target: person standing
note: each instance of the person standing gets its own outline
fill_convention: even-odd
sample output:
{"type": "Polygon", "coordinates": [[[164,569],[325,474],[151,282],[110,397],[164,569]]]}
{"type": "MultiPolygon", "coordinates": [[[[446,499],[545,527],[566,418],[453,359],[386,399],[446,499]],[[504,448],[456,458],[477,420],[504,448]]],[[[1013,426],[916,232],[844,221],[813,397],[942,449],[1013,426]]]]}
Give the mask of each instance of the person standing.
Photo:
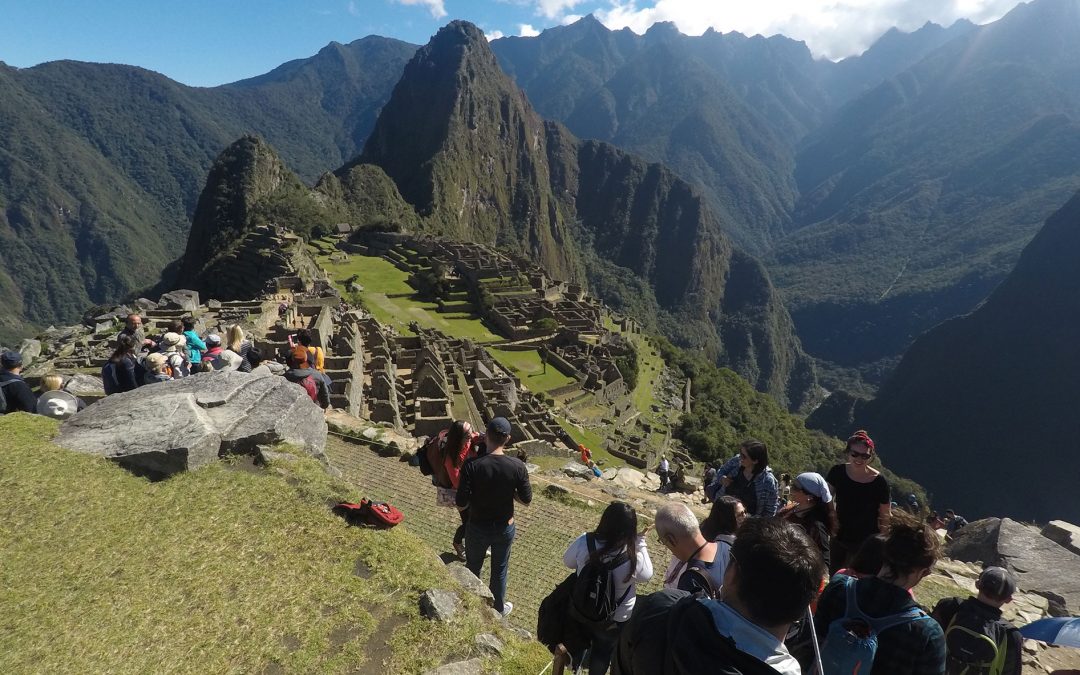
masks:
{"type": "MultiPolygon", "coordinates": [[[[437,504],[441,506],[456,506],[456,496],[460,483],[461,468],[468,459],[475,456],[475,447],[480,435],[474,432],[470,423],[466,420],[457,420],[449,429],[441,431],[424,449],[429,464],[432,468],[432,480],[437,489],[437,504]]],[[[453,549],[460,559],[465,553],[464,542],[466,527],[468,520],[468,509],[458,509],[461,523],[455,532],[453,539],[453,549]]]]}
{"type": "Polygon", "coordinates": [[[666,456],[662,456],[658,466],[658,474],[660,478],[660,490],[662,491],[668,486],[670,471],[670,465],[666,456]]]}
{"type": "Polygon", "coordinates": [[[834,465],[827,474],[826,479],[836,502],[838,525],[838,532],[831,545],[830,574],[846,565],[847,560],[859,547],[866,538],[879,533],[887,533],[891,512],[890,490],[887,482],[880,472],[870,466],[875,454],[875,444],[865,431],[859,430],[848,439],[846,447],[847,463],[834,465]]]}
{"type": "Polygon", "coordinates": [[[8,413],[20,411],[36,414],[38,401],[29,385],[25,382],[21,376],[23,361],[21,353],[14,351],[5,351],[0,357],[0,390],[2,390],[5,405],[0,409],[0,413],[8,413]]]}
{"type": "Polygon", "coordinates": [[[739,454],[726,462],[717,470],[716,479],[720,487],[712,491],[717,495],[724,494],[734,496],[742,502],[751,517],[770,517],[775,515],[777,510],[779,489],[778,482],[769,466],[769,455],[766,444],[754,439],[748,439],[741,444],[739,454]]]}
{"type": "Polygon", "coordinates": [[[490,589],[494,597],[493,608],[507,617],[513,609],[513,604],[505,600],[510,553],[516,530],[514,522],[514,500],[526,505],[532,502],[532,490],[525,464],[515,457],[506,456],[504,448],[511,438],[511,425],[504,417],[495,417],[488,425],[485,440],[488,454],[468,461],[462,467],[456,501],[458,509],[469,509],[469,514],[465,538],[466,567],[479,578],[487,551],[491,551],[490,589]]]}
{"type": "Polygon", "coordinates": [[[979,673],[988,671],[1002,675],[1021,675],[1022,665],[1023,639],[1018,629],[1010,622],[1002,618],[1001,606],[1012,601],[1016,588],[1015,580],[1009,571],[1001,567],[986,567],[976,581],[977,597],[964,599],[959,597],[944,598],[935,605],[931,615],[944,630],[947,652],[947,673],[979,673]]]}

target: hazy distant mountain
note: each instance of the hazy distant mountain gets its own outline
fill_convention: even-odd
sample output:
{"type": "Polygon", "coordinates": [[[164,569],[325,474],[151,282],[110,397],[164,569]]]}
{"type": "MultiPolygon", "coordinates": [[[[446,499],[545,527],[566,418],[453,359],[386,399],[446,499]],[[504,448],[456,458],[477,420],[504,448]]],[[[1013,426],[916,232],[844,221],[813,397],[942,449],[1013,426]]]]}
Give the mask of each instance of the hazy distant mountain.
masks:
{"type": "Polygon", "coordinates": [[[577,140],[558,124],[544,122],[498,64],[484,36],[472,23],[454,22],[445,27],[408,63],[361,156],[320,180],[313,195],[301,195],[268,146],[243,138],[215,166],[195,220],[181,281],[203,287],[213,283],[204,276],[205,240],[238,240],[244,230],[277,205],[274,222],[304,228],[330,225],[345,212],[355,224],[388,219],[403,227],[498,245],[525,254],[561,277],[586,281],[599,295],[620,308],[635,312],[680,343],[700,347],[791,407],[801,409],[815,392],[814,371],[799,346],[791,322],[760,263],[733,246],[716,216],[691,186],[660,164],[650,164],[603,142],[577,140]],[[304,218],[288,217],[302,208],[304,218]]]}
{"type": "Polygon", "coordinates": [[[1080,272],[1075,256],[1080,247],[1080,193],[1054,214],[1025,249],[1015,268],[979,309],[967,316],[947,321],[916,340],[876,398],[857,411],[855,424],[870,429],[893,469],[915,478],[934,494],[936,504],[951,507],[969,517],[1006,513],[1018,518],[1044,520],[1061,518],[1075,522],[1080,516],[1080,502],[1074,496],[1080,461],[1072,440],[1080,437],[1080,422],[1075,409],[1080,396],[1080,272]]]}
{"type": "Polygon", "coordinates": [[[347,45],[332,44],[309,59],[291,62],[259,78],[209,89],[187,87],[155,73],[135,67],[62,61],[19,70],[0,65],[0,214],[0,285],[11,293],[13,313],[3,313],[0,339],[21,332],[23,319],[40,325],[74,319],[91,303],[113,301],[128,292],[153,283],[165,265],[179,256],[206,172],[221,149],[243,132],[257,132],[272,140],[301,175],[311,179],[357,153],[415,46],[382,38],[366,38],[347,45]]]}
{"type": "Polygon", "coordinates": [[[1007,273],[1042,221],[1080,186],[1080,0],[1040,0],[1019,7],[996,23],[971,30],[939,47],[915,66],[851,101],[808,139],[798,157],[796,176],[801,196],[793,220],[794,231],[773,250],[770,266],[791,307],[800,333],[811,353],[842,365],[861,366],[898,355],[919,333],[950,317],[972,310],[1007,273]]]}

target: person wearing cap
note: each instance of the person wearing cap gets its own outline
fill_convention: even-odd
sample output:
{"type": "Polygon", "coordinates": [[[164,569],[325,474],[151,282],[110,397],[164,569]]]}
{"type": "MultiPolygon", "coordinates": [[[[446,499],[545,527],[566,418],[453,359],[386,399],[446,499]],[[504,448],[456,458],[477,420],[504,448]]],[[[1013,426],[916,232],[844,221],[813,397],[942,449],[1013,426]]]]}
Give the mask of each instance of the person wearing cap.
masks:
{"type": "Polygon", "coordinates": [[[190,375],[189,367],[185,357],[181,350],[184,348],[184,338],[181,334],[171,331],[164,334],[159,343],[160,352],[165,356],[170,377],[176,379],[190,375]]]}
{"type": "Polygon", "coordinates": [[[825,477],[836,504],[838,531],[831,544],[830,561],[830,573],[834,573],[846,564],[848,557],[854,554],[865,539],[875,534],[887,532],[892,511],[889,485],[881,472],[870,466],[875,454],[875,444],[866,431],[859,430],[848,439],[845,452],[849,461],[832,467],[825,477]]]}
{"type": "Polygon", "coordinates": [[[310,368],[306,352],[300,351],[290,355],[289,361],[291,368],[284,373],[284,377],[291,382],[302,384],[309,376],[316,386],[316,403],[325,410],[330,407],[329,389],[317,371],[310,368]]]}
{"type": "Polygon", "coordinates": [[[147,354],[143,362],[146,371],[142,385],[148,385],[156,383],[169,381],[173,379],[168,372],[167,359],[165,355],[158,352],[147,354]]]}
{"type": "Polygon", "coordinates": [[[59,420],[66,420],[80,410],[79,399],[65,391],[57,389],[46,392],[38,398],[37,414],[59,420]]]}
{"type": "Polygon", "coordinates": [[[830,539],[835,530],[836,517],[833,505],[833,498],[826,480],[818,473],[808,472],[800,474],[792,481],[790,495],[792,502],[778,514],[786,520],[802,528],[819,550],[826,565],[830,565],[830,539]]]}
{"type": "Polygon", "coordinates": [[[21,375],[23,361],[21,353],[14,351],[7,351],[0,354],[0,390],[6,405],[0,406],[0,413],[8,413],[20,411],[32,413],[37,412],[37,398],[30,387],[23,379],[21,375]]]}
{"type": "Polygon", "coordinates": [[[504,448],[511,438],[511,425],[504,417],[495,417],[488,425],[485,437],[486,454],[465,462],[461,470],[456,500],[457,509],[469,509],[469,517],[465,535],[466,566],[476,577],[480,576],[487,551],[491,551],[490,589],[494,597],[493,608],[504,616],[510,615],[513,604],[505,600],[510,553],[516,530],[514,523],[514,500],[526,505],[532,502],[532,490],[525,464],[520,460],[505,454],[504,448]]]}
{"type": "Polygon", "coordinates": [[[985,568],[976,582],[977,596],[965,598],[956,597],[944,598],[936,604],[931,614],[945,632],[947,652],[946,672],[985,672],[978,667],[984,663],[997,661],[1003,665],[1000,675],[1021,675],[1023,640],[1018,629],[1010,622],[1002,618],[1002,606],[1012,601],[1017,586],[1013,576],[1007,569],[995,566],[985,568]]]}

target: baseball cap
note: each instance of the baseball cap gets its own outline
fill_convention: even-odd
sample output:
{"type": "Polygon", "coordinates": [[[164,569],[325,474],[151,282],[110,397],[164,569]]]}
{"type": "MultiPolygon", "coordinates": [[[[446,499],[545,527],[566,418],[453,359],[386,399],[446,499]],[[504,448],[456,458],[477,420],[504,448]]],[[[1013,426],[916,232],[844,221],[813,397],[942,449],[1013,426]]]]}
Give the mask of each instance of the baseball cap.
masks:
{"type": "Polygon", "coordinates": [[[496,433],[507,436],[511,435],[511,426],[508,420],[503,417],[496,417],[491,420],[487,427],[487,433],[496,433]]]}
{"type": "Polygon", "coordinates": [[[221,345],[221,335],[214,333],[209,333],[205,339],[205,343],[209,345],[221,345]]]}
{"type": "Polygon", "coordinates": [[[994,566],[984,569],[980,575],[976,585],[978,589],[987,595],[995,599],[1002,600],[1010,597],[1016,592],[1016,584],[1012,574],[1005,568],[994,566]]]}
{"type": "Polygon", "coordinates": [[[20,352],[14,351],[4,351],[0,356],[0,365],[6,368],[12,368],[17,367],[22,364],[22,356],[20,352]]]}

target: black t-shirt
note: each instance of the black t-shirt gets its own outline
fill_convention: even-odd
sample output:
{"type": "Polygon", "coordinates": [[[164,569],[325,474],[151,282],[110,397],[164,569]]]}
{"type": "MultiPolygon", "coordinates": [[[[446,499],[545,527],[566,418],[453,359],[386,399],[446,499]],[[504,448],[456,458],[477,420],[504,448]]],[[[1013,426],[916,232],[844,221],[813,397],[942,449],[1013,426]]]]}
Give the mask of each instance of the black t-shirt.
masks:
{"type": "Polygon", "coordinates": [[[879,531],[878,520],[880,505],[890,503],[890,491],[886,480],[881,474],[868,483],[861,483],[849,478],[845,464],[839,464],[830,469],[826,478],[827,482],[834,487],[839,527],[838,540],[856,545],[879,531]]]}
{"type": "Polygon", "coordinates": [[[462,467],[456,501],[459,507],[469,506],[469,520],[478,524],[507,524],[514,515],[514,494],[525,504],[531,503],[532,492],[527,470],[524,463],[519,459],[501,454],[490,454],[469,460],[462,467]]]}

